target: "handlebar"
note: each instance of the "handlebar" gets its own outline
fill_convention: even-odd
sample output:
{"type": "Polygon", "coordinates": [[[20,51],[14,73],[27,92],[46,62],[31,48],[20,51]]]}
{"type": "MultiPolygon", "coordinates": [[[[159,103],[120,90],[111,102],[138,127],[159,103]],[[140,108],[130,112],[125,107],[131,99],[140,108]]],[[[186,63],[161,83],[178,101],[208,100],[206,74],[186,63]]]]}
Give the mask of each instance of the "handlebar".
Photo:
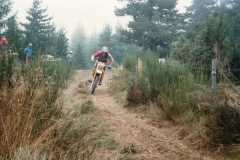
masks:
{"type": "Polygon", "coordinates": [[[112,66],[110,65],[106,65],[107,69],[111,70],[112,68],[112,66]]]}
{"type": "MultiPolygon", "coordinates": [[[[114,63],[109,63],[111,64],[106,64],[104,65],[108,68],[106,69],[112,69],[113,68],[112,65],[114,63]]],[[[95,66],[98,62],[98,60],[95,60],[95,66]]]]}

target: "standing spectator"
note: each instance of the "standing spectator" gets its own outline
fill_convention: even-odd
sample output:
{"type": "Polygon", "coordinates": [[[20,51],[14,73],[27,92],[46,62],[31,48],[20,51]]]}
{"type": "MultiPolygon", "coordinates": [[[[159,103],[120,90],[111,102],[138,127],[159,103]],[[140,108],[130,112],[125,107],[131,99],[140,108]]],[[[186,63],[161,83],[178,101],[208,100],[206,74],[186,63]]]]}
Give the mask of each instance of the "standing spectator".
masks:
{"type": "Polygon", "coordinates": [[[12,85],[11,80],[13,73],[13,58],[10,56],[8,48],[8,43],[9,45],[7,38],[4,36],[0,36],[0,86],[6,82],[10,86],[12,85]]]}
{"type": "Polygon", "coordinates": [[[31,64],[32,62],[33,51],[32,50],[32,43],[30,43],[27,45],[29,46],[24,49],[24,53],[26,58],[26,64],[31,64]]]}
{"type": "Polygon", "coordinates": [[[73,52],[71,50],[67,55],[66,57],[67,59],[68,64],[72,65],[73,56],[73,52]]]}
{"type": "Polygon", "coordinates": [[[7,41],[6,37],[2,36],[0,36],[0,45],[8,45],[8,41],[7,41]]]}
{"type": "Polygon", "coordinates": [[[6,57],[7,52],[8,40],[7,41],[6,37],[2,36],[0,36],[0,59],[4,59],[2,58],[6,57]]]}

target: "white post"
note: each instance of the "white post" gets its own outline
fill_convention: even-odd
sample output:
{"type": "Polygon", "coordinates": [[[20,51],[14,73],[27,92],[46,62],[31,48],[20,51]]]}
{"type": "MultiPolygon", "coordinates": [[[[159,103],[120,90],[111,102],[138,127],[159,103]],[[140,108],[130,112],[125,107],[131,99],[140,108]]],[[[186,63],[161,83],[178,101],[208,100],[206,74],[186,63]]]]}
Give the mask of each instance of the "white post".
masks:
{"type": "Polygon", "coordinates": [[[212,70],[211,74],[212,80],[212,89],[214,94],[216,94],[217,86],[217,59],[216,58],[212,60],[212,70]]]}
{"type": "Polygon", "coordinates": [[[138,77],[143,75],[143,62],[141,58],[139,56],[137,59],[137,75],[138,77]]]}

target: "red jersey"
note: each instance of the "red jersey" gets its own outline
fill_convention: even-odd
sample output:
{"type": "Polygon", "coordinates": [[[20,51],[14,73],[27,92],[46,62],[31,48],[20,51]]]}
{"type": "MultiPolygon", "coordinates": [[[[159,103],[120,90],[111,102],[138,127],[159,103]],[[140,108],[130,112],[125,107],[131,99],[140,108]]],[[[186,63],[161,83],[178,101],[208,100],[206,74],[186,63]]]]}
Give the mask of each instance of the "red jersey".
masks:
{"type": "Polygon", "coordinates": [[[96,59],[101,62],[107,63],[107,62],[110,57],[108,52],[98,51],[95,53],[94,54],[94,59],[96,59]]]}

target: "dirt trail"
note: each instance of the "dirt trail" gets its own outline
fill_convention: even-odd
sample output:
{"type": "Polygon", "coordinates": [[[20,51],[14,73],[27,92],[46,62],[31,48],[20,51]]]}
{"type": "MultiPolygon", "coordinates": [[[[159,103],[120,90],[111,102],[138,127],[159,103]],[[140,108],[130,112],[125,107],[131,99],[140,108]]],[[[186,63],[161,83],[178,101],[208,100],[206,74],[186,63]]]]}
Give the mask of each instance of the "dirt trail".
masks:
{"type": "MultiPolygon", "coordinates": [[[[179,140],[179,137],[175,133],[177,128],[171,127],[156,127],[151,124],[146,118],[143,118],[137,114],[130,112],[122,106],[116,103],[114,99],[108,91],[108,87],[106,84],[97,89],[96,95],[91,97],[99,113],[104,120],[103,123],[110,127],[110,133],[109,133],[120,146],[121,149],[117,151],[105,152],[98,154],[103,157],[103,160],[121,160],[122,155],[131,154],[131,158],[122,158],[122,160],[126,160],[130,159],[137,160],[197,160],[201,159],[208,160],[212,159],[203,155],[187,146],[182,140],[179,140]]],[[[90,76],[88,71],[78,71],[75,76],[69,88],[65,94],[71,96],[71,100],[65,103],[78,103],[78,96],[75,91],[79,84],[79,81],[85,79],[90,76]]],[[[112,77],[107,74],[106,79],[110,79],[112,77]]]]}

